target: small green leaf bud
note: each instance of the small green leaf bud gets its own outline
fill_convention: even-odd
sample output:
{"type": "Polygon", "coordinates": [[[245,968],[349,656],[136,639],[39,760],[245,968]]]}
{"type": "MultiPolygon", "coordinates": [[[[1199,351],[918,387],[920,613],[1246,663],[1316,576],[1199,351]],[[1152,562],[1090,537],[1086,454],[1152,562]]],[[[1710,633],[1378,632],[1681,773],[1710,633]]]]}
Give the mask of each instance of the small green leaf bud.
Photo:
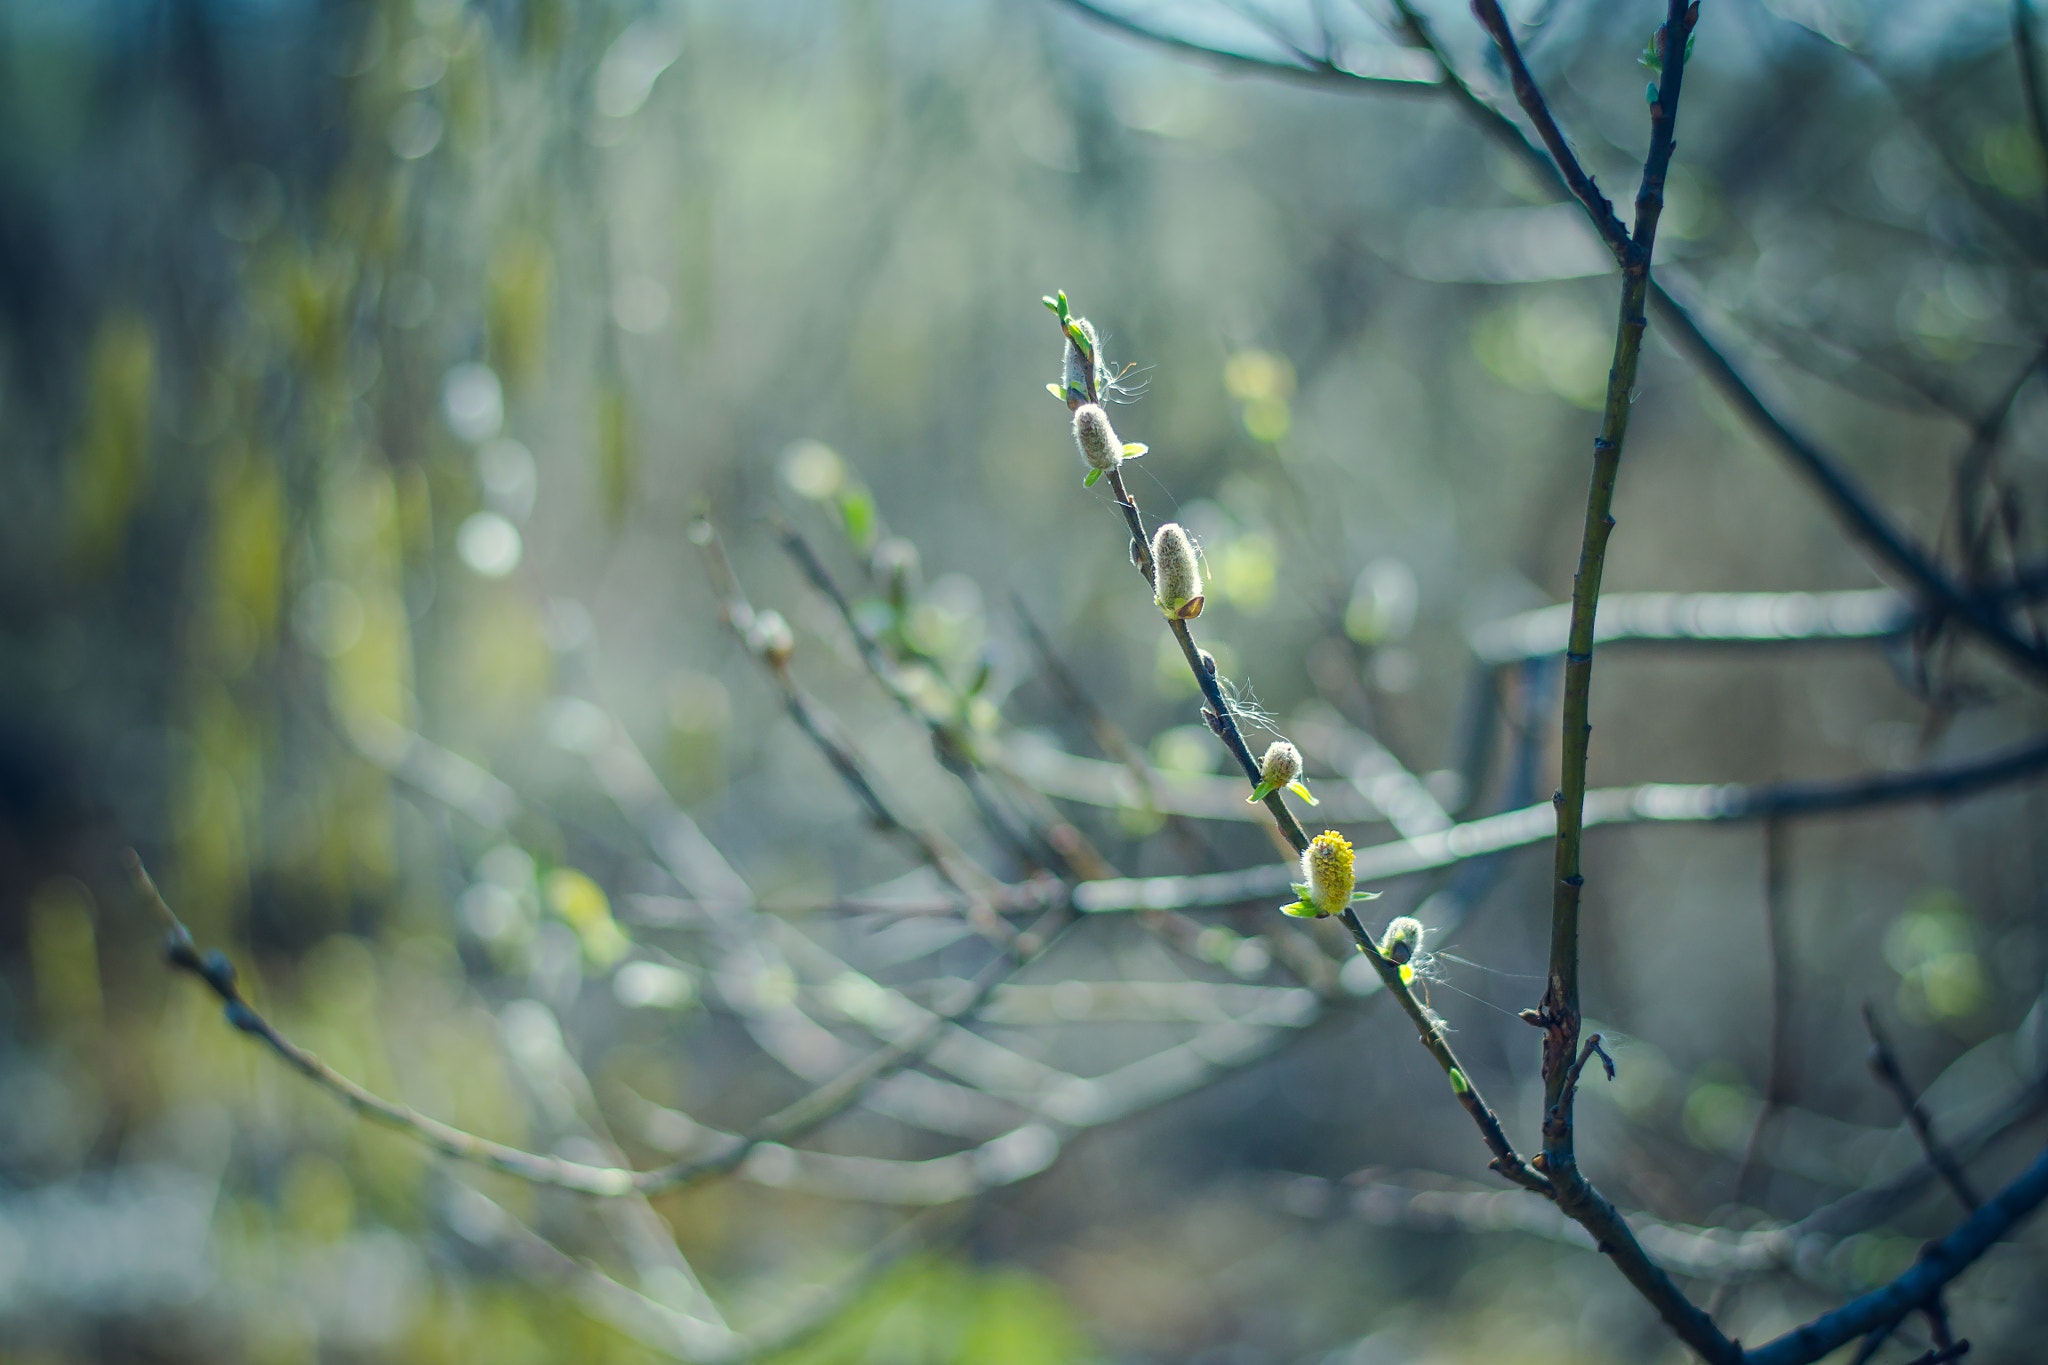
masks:
{"type": "Polygon", "coordinates": [[[1199,616],[1203,608],[1203,584],[1193,544],[1185,531],[1178,523],[1168,522],[1160,525],[1155,531],[1151,547],[1154,570],[1155,602],[1164,615],[1172,619],[1192,619],[1199,616]]]}
{"type": "Polygon", "coordinates": [[[1457,1095],[1463,1096],[1470,1093],[1471,1087],[1468,1081],[1459,1068],[1454,1067],[1449,1069],[1448,1075],[1452,1088],[1457,1095]]]}
{"type": "Polygon", "coordinates": [[[1099,342],[1095,328],[1083,317],[1066,322],[1064,330],[1070,342],[1062,347],[1062,384],[1065,400],[1072,405],[1098,400],[1106,386],[1099,342]]]}

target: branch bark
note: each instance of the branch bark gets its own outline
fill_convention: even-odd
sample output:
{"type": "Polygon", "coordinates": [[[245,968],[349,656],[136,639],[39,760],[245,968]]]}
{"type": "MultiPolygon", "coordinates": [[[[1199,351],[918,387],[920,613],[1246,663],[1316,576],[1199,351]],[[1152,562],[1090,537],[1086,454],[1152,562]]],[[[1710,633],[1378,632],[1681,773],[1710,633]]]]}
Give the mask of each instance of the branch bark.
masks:
{"type": "Polygon", "coordinates": [[[1853,1340],[1890,1323],[1933,1301],[1944,1287],[1985,1254],[1991,1246],[2048,1199],[2048,1149],[2019,1176],[1946,1237],[1928,1244],[1912,1268],[1890,1283],[1768,1343],[1740,1355],[1742,1365],[1808,1365],[1853,1340]]]}

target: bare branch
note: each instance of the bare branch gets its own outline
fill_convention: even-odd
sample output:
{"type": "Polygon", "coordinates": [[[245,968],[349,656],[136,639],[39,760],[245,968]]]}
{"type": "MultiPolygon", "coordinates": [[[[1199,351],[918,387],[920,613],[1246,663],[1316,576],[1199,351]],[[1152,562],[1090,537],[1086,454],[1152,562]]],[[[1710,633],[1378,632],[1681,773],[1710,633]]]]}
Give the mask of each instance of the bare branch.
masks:
{"type": "MultiPolygon", "coordinates": [[[[1583,828],[1641,823],[1708,824],[1837,813],[1914,801],[1944,801],[2048,772],[2048,737],[1975,758],[1902,773],[1880,773],[1840,780],[1753,785],[1655,784],[1587,792],[1583,828]]],[[[1361,880],[1383,882],[1542,842],[1555,835],[1555,812],[1550,802],[1459,824],[1437,834],[1363,847],[1357,851],[1356,872],[1361,880]]],[[[1235,904],[1284,893],[1294,872],[1286,866],[1263,866],[1228,873],[1131,879],[1083,884],[1074,891],[1075,907],[1085,913],[1235,904]]]]}
{"type": "MultiPolygon", "coordinates": [[[[1548,1194],[1548,1182],[1516,1154],[1497,1119],[1458,1060],[1438,1019],[1415,997],[1400,966],[1383,955],[1351,906],[1346,905],[1338,917],[1389,992],[1393,994],[1415,1025],[1423,1045],[1443,1069],[1457,1099],[1473,1119],[1493,1157],[1491,1164],[1502,1176],[1534,1192],[1548,1194]]],[[[1242,735],[1234,703],[1226,696],[1213,658],[1194,644],[1186,618],[1176,615],[1165,619],[1206,701],[1202,717],[1237,762],[1256,794],[1262,774],[1242,735]]],[[[1130,535],[1130,559],[1150,587],[1155,583],[1156,569],[1141,513],[1117,466],[1105,471],[1130,535]]],[[[1070,322],[1064,293],[1058,296],[1057,311],[1064,338],[1086,381],[1088,401],[1095,401],[1098,366],[1079,338],[1091,334],[1070,322]]],[[[1288,845],[1298,854],[1308,851],[1309,839],[1286,802],[1283,789],[1273,789],[1263,799],[1288,845]]],[[[1142,910],[1168,907],[1133,906],[1142,910]]]]}
{"type": "Polygon", "coordinates": [[[2044,1152],[2015,1179],[1949,1235],[1927,1245],[1913,1267],[1892,1282],[1741,1356],[1743,1365],[1808,1365],[1834,1350],[1933,1301],[1943,1288],[1977,1261],[1995,1243],[2048,1199],[2048,1150],[2044,1152]]]}
{"type": "Polygon", "coordinates": [[[1542,93],[1529,70],[1498,0],[1472,0],[1473,12],[1494,41],[1507,66],[1514,95],[1549,152],[1561,180],[1586,213],[1593,226],[1617,261],[1626,262],[1634,249],[1627,229],[1619,220],[1612,205],[1580,163],[1555,120],[1542,93]]]}
{"type": "Polygon", "coordinates": [[[1873,1008],[1866,1002],[1861,1011],[1872,1041],[1870,1065],[1875,1076],[1892,1092],[1928,1159],[1967,1211],[1974,1212],[1983,1204],[1961,1166],[1935,1135],[1931,1118],[1910,1085],[1873,1008]]]}
{"type": "Polygon", "coordinates": [[[479,1137],[370,1092],[288,1038],[245,1000],[231,962],[217,950],[200,954],[189,932],[163,899],[137,856],[128,854],[129,869],[139,891],[168,927],[166,951],[170,963],[202,980],[223,1002],[229,1024],[259,1039],[302,1074],[364,1116],[399,1131],[448,1157],[494,1169],[530,1182],[609,1198],[670,1190],[730,1172],[763,1144],[788,1142],[816,1128],[858,1103],[873,1085],[921,1059],[943,1037],[946,1027],[977,1010],[1019,967],[1042,951],[1072,919],[1066,910],[1052,910],[968,983],[957,1001],[898,1042],[868,1055],[843,1073],[763,1121],[753,1133],[722,1143],[710,1154],[650,1170],[595,1166],[532,1152],[479,1137]]]}
{"type": "Polygon", "coordinates": [[[1418,75],[1372,74],[1353,71],[1290,44],[1286,45],[1299,62],[1274,61],[1247,53],[1212,47],[1148,27],[1132,19],[1084,0],[1057,0],[1062,5],[1091,23],[1233,74],[1253,74],[1272,79],[1349,93],[1434,94],[1442,89],[1440,78],[1418,75]]]}

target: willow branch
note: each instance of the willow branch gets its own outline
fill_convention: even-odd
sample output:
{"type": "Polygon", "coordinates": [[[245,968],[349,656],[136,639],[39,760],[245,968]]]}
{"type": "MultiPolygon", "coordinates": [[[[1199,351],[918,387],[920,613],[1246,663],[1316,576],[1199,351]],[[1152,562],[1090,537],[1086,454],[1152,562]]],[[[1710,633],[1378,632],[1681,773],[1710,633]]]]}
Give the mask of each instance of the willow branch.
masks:
{"type": "Polygon", "coordinates": [[[792,647],[784,625],[781,639],[763,624],[771,617],[780,625],[773,613],[756,614],[742,591],[716,531],[707,518],[700,517],[689,527],[689,537],[700,549],[719,597],[721,618],[744,647],[769,671],[781,692],[788,714],[865,808],[878,828],[899,838],[969,903],[969,914],[978,929],[995,935],[1002,932],[1000,922],[986,903],[986,888],[995,881],[937,834],[899,816],[881,794],[860,755],[823,708],[798,685],[789,669],[792,647]]]}
{"type": "Polygon", "coordinates": [[[1543,94],[1533,78],[1497,0],[1472,0],[1473,12],[1493,40],[1508,67],[1513,93],[1548,151],[1560,179],[1585,212],[1597,233],[1617,260],[1625,261],[1634,249],[1628,230],[1620,221],[1611,204],[1579,162],[1549,108],[1543,94]]]}
{"type": "MultiPolygon", "coordinates": [[[[2048,677],[2048,652],[2021,639],[2003,614],[1964,590],[1913,539],[1891,523],[1874,501],[1842,471],[1841,462],[1779,417],[1685,308],[1660,282],[1651,281],[1648,300],[1678,350],[1692,361],[1736,412],[1807,481],[1846,532],[1880,564],[1908,582],[1919,597],[1944,610],[2014,667],[2037,678],[2048,677]]],[[[1569,194],[1557,165],[1522,129],[1471,88],[1453,66],[1424,19],[1407,0],[1393,0],[1400,27],[1414,45],[1435,59],[1443,71],[1441,82],[1407,88],[1444,94],[1541,180],[1569,194]]],[[[1125,32],[1181,53],[1225,62],[1235,68],[1283,78],[1302,69],[1209,48],[1144,28],[1133,21],[1103,14],[1078,0],[1062,0],[1125,32]]],[[[1306,73],[1316,85],[1357,93],[1375,92],[1387,83],[1306,73]]],[[[1601,236],[1611,252],[1618,245],[1601,236]]]]}
{"type": "MultiPolygon", "coordinates": [[[[1837,780],[1757,784],[1651,784],[1588,791],[1583,828],[1641,824],[1716,824],[1853,812],[1908,802],[1952,800],[2048,772],[2048,736],[1978,757],[1901,773],[1880,773],[1837,780]]],[[[1373,882],[1428,872],[1555,838],[1555,806],[1545,803],[1462,823],[1439,833],[1357,849],[1355,868],[1360,881],[1373,882]]],[[[1086,913],[1236,904],[1283,893],[1296,875],[1292,867],[1268,865],[1233,872],[1088,883],[1074,889],[1075,907],[1086,913]]]]}
{"type": "MultiPolygon", "coordinates": [[[[1059,846],[1087,848],[1078,831],[1067,830],[1065,839],[1049,839],[1017,827],[989,790],[973,738],[957,720],[934,714],[919,702],[874,634],[859,620],[851,602],[807,540],[791,527],[777,526],[778,540],[810,582],[833,606],[850,633],[869,673],[899,707],[925,730],[938,763],[965,787],[985,827],[1027,865],[1058,867],[1077,876],[1059,846]]],[[[1088,875],[1102,875],[1100,855],[1080,859],[1088,868],[1088,875]]]]}
{"type": "Polygon", "coordinates": [[[1660,284],[1652,283],[1650,299],[1677,349],[1692,361],[1736,412],[1780,452],[1820,495],[1844,529],[1880,563],[1906,580],[1924,601],[1956,619],[2012,665],[2034,677],[2048,677],[2048,654],[2024,641],[2011,628],[2006,614],[1995,602],[1965,590],[1906,534],[1893,525],[1858,485],[1842,472],[1836,460],[1774,413],[1681,304],[1660,284]]]}
{"type": "MultiPolygon", "coordinates": [[[[1515,1152],[1498,1120],[1458,1060],[1438,1019],[1415,998],[1399,967],[1379,951],[1376,941],[1347,905],[1340,919],[1387,989],[1395,995],[1417,1029],[1420,1040],[1445,1073],[1460,1104],[1470,1113],[1493,1157],[1488,1165],[1506,1178],[1534,1192],[1549,1194],[1549,1183],[1515,1152]]],[[[1260,767],[1243,738],[1232,702],[1223,692],[1213,657],[1196,647],[1185,619],[1168,617],[1168,625],[1206,701],[1202,717],[1237,762],[1254,791],[1260,783],[1260,767]]],[[[1130,559],[1151,587],[1156,573],[1141,513],[1118,468],[1111,468],[1107,476],[1130,535],[1130,559]]],[[[1281,833],[1297,854],[1307,852],[1309,839],[1278,789],[1263,798],[1281,833]]],[[[1062,314],[1063,333],[1087,380],[1089,400],[1096,401],[1096,362],[1066,330],[1062,314]]]]}
{"type": "Polygon", "coordinates": [[[1583,881],[1581,852],[1590,730],[1589,712],[1597,611],[1607,546],[1614,524],[1612,509],[1646,323],[1645,306],[1665,178],[1675,146],[1675,124],[1691,27],[1698,14],[1681,0],[1670,0],[1667,19],[1654,41],[1664,53],[1664,70],[1651,107],[1652,139],[1636,201],[1636,224],[1625,255],[1620,315],[1601,428],[1596,440],[1578,568],[1574,580],[1566,654],[1560,789],[1556,795],[1557,833],[1548,984],[1536,1015],[1545,1035],[1543,1071],[1545,1079],[1544,1150],[1546,1168],[1569,1181],[1575,1169],[1571,1115],[1570,1067],[1577,1053],[1580,1020],[1578,936],[1583,881]]]}
{"type": "Polygon", "coordinates": [[[1863,1008],[1863,1017],[1872,1041],[1870,1065],[1875,1076],[1890,1090],[1924,1151],[1929,1163],[1940,1175],[1966,1211],[1975,1212],[1983,1203],[1957,1159],[1939,1140],[1934,1131],[1931,1117],[1910,1084],[1872,1007],[1866,1003],[1863,1008]]]}
{"type": "Polygon", "coordinates": [[[1037,956],[1073,917],[1065,908],[1051,911],[970,980],[960,999],[898,1042],[877,1051],[762,1122],[753,1132],[724,1141],[710,1154],[649,1170],[590,1165],[521,1149],[477,1136],[372,1093],[287,1037],[246,1001],[231,963],[220,951],[199,952],[190,934],[160,894],[138,857],[131,852],[127,862],[138,889],[167,927],[166,954],[170,964],[199,978],[222,1001],[229,1024],[261,1041],[288,1064],[366,1118],[396,1130],[446,1156],[506,1173],[531,1183],[609,1197],[663,1192],[731,1172],[763,1144],[791,1142],[856,1105],[875,1084],[922,1059],[957,1020],[970,1016],[1018,969],[1037,956]]]}
{"type": "Polygon", "coordinates": [[[1766,1344],[1741,1354],[1742,1365],[1808,1365],[1847,1343],[1931,1303],[1948,1283],[1961,1274],[2048,1198],[2048,1151],[2044,1151],[2014,1180],[1947,1236],[1926,1246],[1912,1267],[1892,1282],[1766,1344]]]}
{"type": "Polygon", "coordinates": [[[1237,51],[1215,48],[1147,27],[1134,20],[1084,0],[1058,0],[1063,6],[1091,23],[1164,49],[1178,56],[1209,64],[1227,73],[1248,74],[1315,87],[1355,92],[1367,90],[1392,94],[1427,95],[1440,92],[1440,79],[1362,73],[1353,71],[1289,45],[1299,62],[1276,61],[1237,51]]]}

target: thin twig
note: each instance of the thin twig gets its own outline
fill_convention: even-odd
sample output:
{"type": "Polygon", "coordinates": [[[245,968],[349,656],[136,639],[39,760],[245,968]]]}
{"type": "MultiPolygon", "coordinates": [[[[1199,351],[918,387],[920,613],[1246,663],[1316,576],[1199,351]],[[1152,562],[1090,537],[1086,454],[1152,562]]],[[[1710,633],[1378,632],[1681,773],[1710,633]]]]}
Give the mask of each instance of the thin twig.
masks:
{"type": "MultiPolygon", "coordinates": [[[[1939,1177],[1925,1160],[1890,1180],[1849,1194],[1790,1224],[1743,1231],[1673,1222],[1637,1210],[1624,1215],[1630,1227],[1663,1263],[1688,1276],[1727,1283],[1787,1271],[1830,1293],[1841,1289],[1827,1253],[1847,1237],[1882,1224],[1916,1201],[1939,1177]]],[[[1553,1206],[1518,1198],[1516,1192],[1474,1182],[1453,1181],[1432,1172],[1407,1183],[1381,1171],[1368,1171],[1338,1183],[1305,1176],[1291,1177],[1284,1199],[1292,1212],[1326,1212],[1341,1188],[1350,1190],[1351,1211],[1372,1222],[1430,1230],[1513,1231],[1591,1250],[1589,1233],[1553,1206]]],[[[1957,1148],[1974,1156],[2048,1109],[2048,1076],[2028,1084],[1958,1140],[1957,1148]]]]}
{"type": "MultiPolygon", "coordinates": [[[[1854,541],[1910,584],[1918,596],[1948,612],[2016,668],[2035,677],[2048,677],[2048,651],[2021,638],[2001,614],[1964,591],[1913,539],[1891,523],[1873,501],[1842,469],[1839,461],[1776,414],[1662,282],[1651,281],[1648,301],[1679,351],[1693,362],[1737,413],[1811,485],[1854,541]]],[[[1414,45],[1436,59],[1444,72],[1441,83],[1409,88],[1443,93],[1453,99],[1478,125],[1542,179],[1569,195],[1555,163],[1521,128],[1473,90],[1456,71],[1425,20],[1407,0],[1393,0],[1400,27],[1414,45]]],[[[1315,84],[1356,92],[1378,91],[1382,84],[1349,77],[1332,81],[1298,68],[1242,54],[1220,52],[1096,10],[1078,0],[1062,1],[1118,29],[1180,53],[1225,61],[1236,68],[1285,79],[1307,73],[1315,84]]]]}
{"type": "Polygon", "coordinates": [[[1969,1352],[1971,1345],[1967,1339],[1962,1339],[1945,1346],[1935,1348],[1914,1359],[1907,1365],[1946,1365],[1950,1362],[1959,1360],[1969,1352]]]}
{"type": "Polygon", "coordinates": [[[2001,610],[1960,586],[1910,537],[1890,523],[1865,492],[1842,472],[1836,460],[1778,416],[1662,284],[1653,283],[1649,299],[1677,349],[1688,356],[1732,407],[1782,454],[1821,496],[1848,533],[1884,565],[1903,577],[1928,604],[1952,615],[2014,666],[2036,677],[2048,676],[2048,654],[2013,633],[2001,610]]]}
{"type": "Polygon", "coordinates": [[[1340,67],[1327,60],[1315,58],[1289,43],[1289,49],[1302,59],[1302,64],[1278,62],[1244,53],[1215,48],[1153,29],[1085,0],[1058,0],[1087,21],[1164,48],[1180,56],[1213,65],[1226,72],[1257,74],[1264,77],[1323,88],[1352,91],[1371,90],[1390,94],[1431,95],[1440,92],[1441,81],[1363,74],[1340,67]]]}
{"type": "Polygon", "coordinates": [[[944,1036],[947,1026],[974,1013],[1006,979],[1039,954],[1073,918],[1068,910],[1052,910],[967,983],[959,999],[901,1040],[871,1054],[837,1076],[708,1155],[649,1170],[588,1165],[501,1144],[453,1127],[368,1091],[283,1034],[245,1000],[231,962],[219,951],[199,952],[189,932],[163,898],[138,857],[131,850],[126,859],[138,890],[167,927],[166,955],[172,965],[199,978],[222,1000],[229,1024],[259,1039],[297,1070],[365,1117],[387,1125],[449,1157],[498,1170],[532,1183],[608,1197],[664,1192],[732,1171],[763,1144],[788,1142],[809,1132],[857,1104],[872,1086],[921,1059],[944,1036]]]}
{"type": "Polygon", "coordinates": [[[1626,260],[1635,249],[1628,230],[1620,221],[1612,205],[1578,161],[1527,66],[1507,19],[1496,0],[1472,0],[1473,12],[1493,40],[1508,68],[1514,95],[1536,129],[1565,186],[1584,209],[1593,226],[1617,260],[1626,260]]]}
{"type": "Polygon", "coordinates": [[[1581,854],[1589,742],[1591,682],[1598,602],[1608,540],[1614,525],[1612,508],[1646,322],[1644,311],[1665,178],[1675,145],[1675,123],[1691,26],[1698,13],[1680,0],[1670,0],[1666,22],[1657,37],[1666,64],[1652,104],[1652,139],[1637,197],[1635,229],[1625,254],[1623,295],[1601,429],[1597,435],[1566,648],[1560,788],[1556,796],[1557,832],[1548,984],[1536,1015],[1545,1032],[1543,1073],[1545,1078],[1544,1149],[1546,1167],[1559,1175],[1574,1169],[1570,1076],[1580,1025],[1578,936],[1583,880],[1581,854]]]}
{"type": "MultiPolygon", "coordinates": [[[[1832,781],[1805,781],[1755,785],[1657,784],[1588,791],[1583,828],[1640,824],[1715,824],[1849,812],[1908,802],[1950,800],[2048,772],[2048,736],[1975,758],[1901,773],[1879,773],[1832,781]]],[[[1555,836],[1555,810],[1549,802],[1459,824],[1439,833],[1363,847],[1356,852],[1356,872],[1361,881],[1378,881],[1425,872],[1549,840],[1555,836]]],[[[1074,889],[1076,907],[1087,913],[1232,904],[1282,893],[1297,876],[1293,868],[1268,865],[1235,872],[1089,883],[1074,889]]]]}
{"type": "Polygon", "coordinates": [[[1909,1083],[1873,1008],[1866,1002],[1861,1011],[1872,1041],[1869,1060],[1872,1073],[1891,1091],[1929,1160],[1967,1211],[1975,1212],[1983,1203],[1959,1163],[1936,1136],[1931,1117],[1909,1083]]]}
{"type": "Polygon", "coordinates": [[[744,647],[768,670],[780,689],[789,715],[871,816],[878,829],[898,837],[969,903],[969,917],[979,931],[999,937],[1002,932],[1001,922],[987,903],[987,890],[996,881],[941,836],[897,814],[881,794],[860,755],[829,713],[796,682],[790,670],[790,648],[757,627],[760,621],[739,584],[717,532],[708,519],[700,516],[689,528],[689,538],[699,546],[719,597],[721,618],[744,647]]]}
{"type": "MultiPolygon", "coordinates": [[[[1066,862],[1052,841],[1018,827],[998,804],[983,778],[983,765],[972,738],[957,721],[933,714],[919,702],[874,634],[863,625],[849,600],[809,542],[792,527],[777,525],[778,540],[814,587],[830,601],[846,626],[868,671],[906,714],[926,729],[936,760],[965,787],[986,828],[1028,866],[1059,867],[1066,862]]],[[[1070,831],[1071,839],[1079,839],[1078,831],[1070,831]]],[[[1092,868],[1089,875],[1103,875],[1092,868]]]]}
{"type": "Polygon", "coordinates": [[[1885,1323],[1893,1322],[1934,1299],[1946,1285],[1981,1258],[1989,1248],[2048,1199],[2048,1151],[2043,1151],[2021,1174],[1947,1236],[1926,1245],[1914,1266],[1890,1283],[1764,1345],[1742,1354],[1742,1365],[1807,1365],[1885,1323]]]}
{"type": "MultiPolygon", "coordinates": [[[[1459,1062],[1439,1020],[1415,998],[1398,965],[1384,956],[1351,907],[1345,906],[1339,918],[1388,990],[1397,998],[1417,1029],[1421,1042],[1443,1069],[1459,1102],[1472,1117],[1494,1159],[1488,1164],[1505,1178],[1534,1192],[1548,1194],[1548,1182],[1516,1153],[1499,1122],[1459,1062]]],[[[1206,701],[1202,717],[1237,762],[1253,789],[1260,783],[1260,769],[1238,727],[1236,709],[1223,692],[1214,659],[1195,645],[1186,620],[1173,616],[1166,621],[1206,701]]],[[[1130,536],[1130,558],[1150,587],[1155,573],[1142,515],[1119,470],[1112,467],[1107,476],[1130,536]]],[[[1310,841],[1279,790],[1263,798],[1285,839],[1297,854],[1306,852],[1310,841]]],[[[1091,401],[1096,401],[1097,362],[1066,329],[1062,312],[1063,335],[1079,361],[1091,401]]]]}
{"type": "MultiPolygon", "coordinates": [[[[1038,658],[1042,672],[1070,711],[1077,712],[1104,753],[1118,762],[1131,777],[1140,809],[1160,812],[1184,849],[1206,861],[1213,861],[1213,851],[1183,812],[1160,809],[1157,775],[1124,730],[1098,704],[1064,660],[1019,593],[1012,592],[1011,606],[1038,658]]],[[[1255,814],[1232,794],[1227,803],[1234,818],[1245,818],[1255,814]]]]}
{"type": "Polygon", "coordinates": [[[1790,1099],[1790,1018],[1793,994],[1788,919],[1785,912],[1788,872],[1786,844],[1789,835],[1782,817],[1764,823],[1764,910],[1770,1007],[1769,1046],[1766,1081],[1759,1111],[1753,1123],[1735,1181],[1737,1202],[1751,1202],[1748,1184],[1760,1143],[1780,1110],[1790,1099]]]}
{"type": "MultiPolygon", "coordinates": [[[[1583,1176],[1576,1163],[1572,1109],[1580,1056],[1579,916],[1584,882],[1581,861],[1590,719],[1590,694],[1597,609],[1620,461],[1627,432],[1646,321],[1645,308],[1691,33],[1698,16],[1697,0],[1669,0],[1665,21],[1652,41],[1662,58],[1661,80],[1652,87],[1650,146],[1636,198],[1634,228],[1626,240],[1608,239],[1624,271],[1620,312],[1601,428],[1596,441],[1566,652],[1560,789],[1556,796],[1557,830],[1549,971],[1543,999],[1529,1019],[1544,1030],[1543,1173],[1549,1178],[1560,1208],[1592,1232],[1599,1246],[1685,1343],[1711,1362],[1736,1361],[1742,1353],[1646,1253],[1613,1206],[1583,1176]]],[[[1560,173],[1570,181],[1570,155],[1501,20],[1496,36],[1516,73],[1516,88],[1532,118],[1553,132],[1560,173]]],[[[1609,237],[1598,196],[1581,198],[1605,239],[1609,237]]]]}

